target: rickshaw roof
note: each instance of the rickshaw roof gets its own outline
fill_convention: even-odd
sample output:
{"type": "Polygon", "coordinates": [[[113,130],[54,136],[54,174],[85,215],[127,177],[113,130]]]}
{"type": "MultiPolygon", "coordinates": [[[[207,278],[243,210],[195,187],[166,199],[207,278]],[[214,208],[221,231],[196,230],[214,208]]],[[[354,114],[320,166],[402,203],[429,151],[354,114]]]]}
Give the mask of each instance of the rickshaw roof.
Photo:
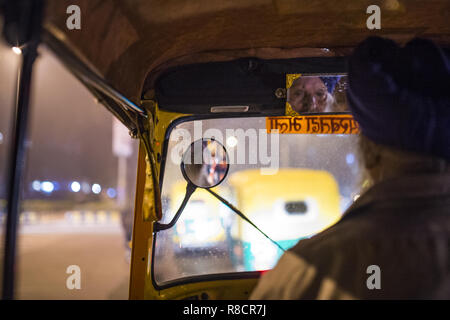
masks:
{"type": "Polygon", "coordinates": [[[375,35],[387,37],[403,43],[416,36],[432,39],[439,44],[448,45],[450,41],[450,26],[449,22],[450,0],[354,0],[350,1],[320,0],[237,0],[233,1],[213,0],[120,0],[115,1],[71,0],[49,0],[46,15],[46,29],[61,40],[87,64],[99,73],[105,80],[135,103],[139,103],[144,93],[152,89],[156,77],[169,67],[186,64],[216,61],[226,61],[249,56],[267,59],[279,59],[299,57],[346,55],[351,49],[368,36],[375,35]],[[67,7],[74,4],[81,8],[81,30],[70,30],[66,27],[67,7]],[[370,30],[365,26],[369,15],[366,11],[369,5],[378,5],[381,9],[381,30],[370,30]]]}

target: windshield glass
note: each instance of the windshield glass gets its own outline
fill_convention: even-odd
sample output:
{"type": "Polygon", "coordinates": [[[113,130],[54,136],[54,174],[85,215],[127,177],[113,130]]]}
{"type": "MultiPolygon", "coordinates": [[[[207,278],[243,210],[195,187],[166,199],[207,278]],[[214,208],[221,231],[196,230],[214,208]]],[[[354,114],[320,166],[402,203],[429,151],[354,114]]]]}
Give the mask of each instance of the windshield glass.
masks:
{"type": "MultiPolygon", "coordinates": [[[[183,200],[187,184],[180,170],[181,156],[193,141],[202,138],[213,138],[222,143],[228,152],[230,167],[228,175],[222,183],[213,190],[236,206],[265,233],[285,249],[292,247],[300,240],[310,237],[338,221],[344,211],[359,194],[362,182],[356,149],[358,136],[353,134],[329,134],[269,133],[270,118],[260,117],[226,118],[189,121],[179,124],[171,131],[166,156],[162,191],[163,207],[163,223],[170,222],[183,200]]],[[[154,275],[156,282],[161,285],[165,282],[190,276],[230,272],[267,270],[275,265],[282,253],[280,249],[204,189],[196,189],[181,216],[173,228],[158,232],[155,246],[154,275]]]]}

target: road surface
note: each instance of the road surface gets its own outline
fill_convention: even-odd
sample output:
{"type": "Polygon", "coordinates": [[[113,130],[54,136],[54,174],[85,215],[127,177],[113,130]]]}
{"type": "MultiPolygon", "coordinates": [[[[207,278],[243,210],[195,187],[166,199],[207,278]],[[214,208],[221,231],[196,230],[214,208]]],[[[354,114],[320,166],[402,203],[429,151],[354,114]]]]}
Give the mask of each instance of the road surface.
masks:
{"type": "Polygon", "coordinates": [[[124,244],[124,237],[120,222],[120,218],[117,213],[107,213],[103,212],[75,213],[71,212],[42,214],[27,214],[22,217],[19,231],[17,259],[16,298],[21,299],[128,299],[129,270],[130,266],[126,258],[127,251],[124,244]],[[69,290],[66,285],[67,278],[72,275],[65,272],[70,265],[76,265],[80,267],[81,275],[81,288],[69,290]]]}

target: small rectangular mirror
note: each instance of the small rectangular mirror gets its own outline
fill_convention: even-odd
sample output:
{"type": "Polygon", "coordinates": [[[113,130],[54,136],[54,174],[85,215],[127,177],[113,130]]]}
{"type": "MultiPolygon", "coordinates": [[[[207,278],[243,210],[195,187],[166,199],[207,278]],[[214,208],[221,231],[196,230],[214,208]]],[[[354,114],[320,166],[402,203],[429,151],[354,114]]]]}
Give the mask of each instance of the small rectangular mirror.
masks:
{"type": "Polygon", "coordinates": [[[286,115],[291,116],[296,116],[300,114],[310,113],[349,112],[346,99],[347,77],[345,74],[336,74],[332,75],[328,74],[286,74],[286,81],[287,96],[286,103],[286,115]]]}

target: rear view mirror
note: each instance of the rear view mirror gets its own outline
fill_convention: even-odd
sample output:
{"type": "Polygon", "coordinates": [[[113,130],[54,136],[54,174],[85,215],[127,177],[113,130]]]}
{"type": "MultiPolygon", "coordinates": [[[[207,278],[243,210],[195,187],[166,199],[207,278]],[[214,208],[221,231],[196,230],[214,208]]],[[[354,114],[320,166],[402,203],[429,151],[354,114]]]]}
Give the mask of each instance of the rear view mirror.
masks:
{"type": "Polygon", "coordinates": [[[201,140],[194,141],[185,152],[181,164],[181,168],[184,178],[190,183],[201,188],[211,188],[221,183],[225,178],[229,169],[229,164],[227,152],[224,146],[215,140],[209,139],[199,139],[201,140]]]}
{"type": "Polygon", "coordinates": [[[345,112],[349,111],[346,98],[347,80],[347,76],[343,75],[312,75],[288,74],[286,86],[287,88],[286,111],[286,115],[293,116],[297,116],[304,113],[322,113],[345,112]]]}
{"type": "MultiPolygon", "coordinates": [[[[184,177],[188,182],[184,199],[178,210],[170,223],[167,224],[155,223],[155,231],[165,230],[174,226],[197,187],[205,189],[217,196],[209,189],[221,183],[225,178],[229,169],[228,155],[224,146],[218,142],[212,139],[201,139],[193,142],[185,152],[182,159],[181,166],[181,170],[184,177]]],[[[220,198],[221,201],[226,201],[220,198]]]]}

